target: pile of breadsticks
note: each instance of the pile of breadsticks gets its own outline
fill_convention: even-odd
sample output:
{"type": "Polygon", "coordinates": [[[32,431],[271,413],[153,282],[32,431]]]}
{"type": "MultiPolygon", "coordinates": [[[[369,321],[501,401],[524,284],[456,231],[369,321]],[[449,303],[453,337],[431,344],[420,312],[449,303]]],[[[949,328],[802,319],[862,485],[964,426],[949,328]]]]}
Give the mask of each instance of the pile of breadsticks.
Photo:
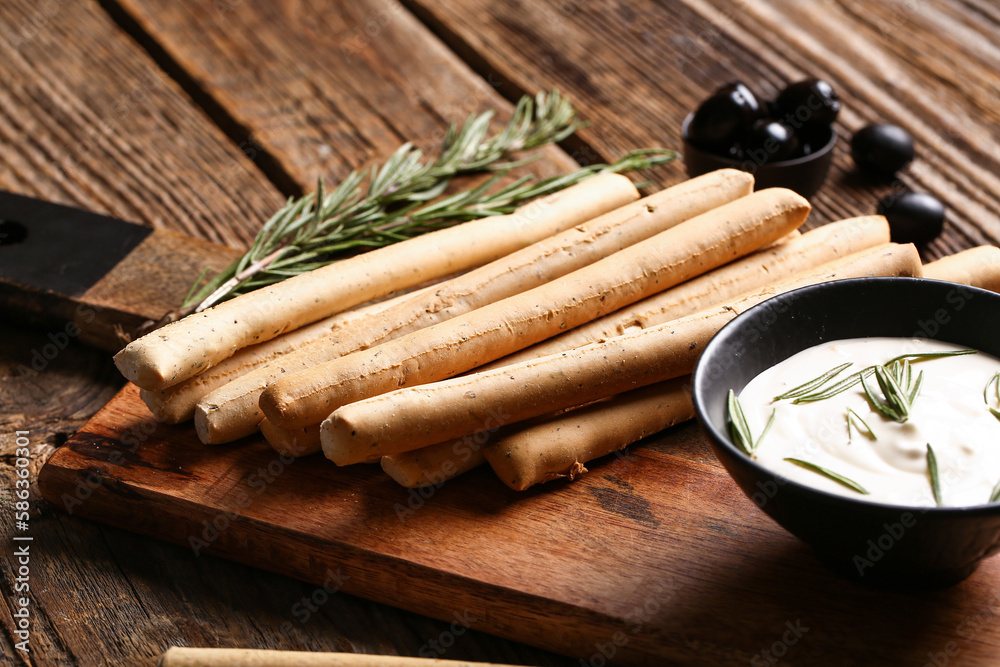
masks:
{"type": "Polygon", "coordinates": [[[282,455],[301,456],[321,451],[338,465],[378,461],[397,482],[410,487],[437,484],[486,462],[513,489],[586,472],[585,463],[693,416],[687,376],[708,339],[739,312],[778,292],[829,279],[868,276],[925,276],[1000,290],[1000,248],[975,248],[923,266],[913,245],[890,244],[887,222],[880,216],[853,217],[799,234],[811,206],[791,190],[775,188],[753,192],[753,177],[737,170],[721,170],[680,183],[643,199],[628,178],[602,174],[503,216],[480,219],[365,253],[231,300],[168,325],[130,343],[114,359],[157,418],[174,424],[193,418],[199,438],[206,444],[224,444],[260,431],[282,455]]]}

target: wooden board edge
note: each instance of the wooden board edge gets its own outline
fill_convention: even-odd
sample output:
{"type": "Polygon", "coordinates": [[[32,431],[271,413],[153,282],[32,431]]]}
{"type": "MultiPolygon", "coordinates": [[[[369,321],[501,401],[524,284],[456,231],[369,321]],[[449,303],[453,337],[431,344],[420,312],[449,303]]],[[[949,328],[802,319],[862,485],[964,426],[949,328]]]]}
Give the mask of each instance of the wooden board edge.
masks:
{"type": "Polygon", "coordinates": [[[653,665],[667,658],[667,646],[650,637],[628,633],[628,641],[618,648],[614,640],[628,632],[628,621],[577,606],[558,602],[510,588],[488,584],[386,555],[374,554],[346,544],[320,542],[305,533],[298,533],[291,545],[287,534],[277,534],[269,524],[245,517],[169,497],[171,511],[163,512],[167,495],[130,483],[71,450],[74,439],[90,437],[85,427],[53,454],[40,471],[38,484],[42,497],[51,505],[67,513],[190,548],[196,557],[204,553],[260,568],[262,563],[253,556],[257,549],[270,549],[269,571],[314,584],[331,594],[338,591],[448,622],[463,623],[466,627],[571,657],[587,660],[594,655],[595,646],[610,642],[616,651],[616,664],[653,665]]]}

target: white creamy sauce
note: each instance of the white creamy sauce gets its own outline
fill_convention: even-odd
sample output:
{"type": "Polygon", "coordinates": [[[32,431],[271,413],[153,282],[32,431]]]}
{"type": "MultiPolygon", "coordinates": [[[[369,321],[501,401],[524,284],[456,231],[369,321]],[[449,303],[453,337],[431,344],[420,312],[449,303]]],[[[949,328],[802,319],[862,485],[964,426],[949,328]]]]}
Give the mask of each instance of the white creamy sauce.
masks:
{"type": "MultiPolygon", "coordinates": [[[[936,457],[943,505],[965,506],[986,504],[1000,479],[1000,421],[989,410],[983,396],[985,386],[1000,369],[1000,359],[981,353],[912,362],[913,377],[923,370],[923,383],[907,422],[898,424],[872,408],[860,384],[834,397],[815,402],[795,404],[789,400],[773,401],[776,397],[844,363],[853,363],[837,379],[905,354],[964,349],[954,345],[926,339],[868,338],[830,342],[805,350],[758,375],[738,396],[754,439],[759,436],[774,409],[774,423],[753,454],[758,463],[782,476],[832,493],[879,502],[912,506],[935,506],[927,465],[927,443],[931,444],[936,457]],[[824,467],[862,485],[871,495],[863,495],[817,473],[784,460],[788,456],[824,467]],[[856,421],[849,441],[846,414],[849,407],[871,428],[878,440],[870,440],[864,427],[856,421]]],[[[883,397],[873,376],[865,381],[877,397],[883,397]]],[[[998,407],[991,387],[991,406],[998,407]]]]}

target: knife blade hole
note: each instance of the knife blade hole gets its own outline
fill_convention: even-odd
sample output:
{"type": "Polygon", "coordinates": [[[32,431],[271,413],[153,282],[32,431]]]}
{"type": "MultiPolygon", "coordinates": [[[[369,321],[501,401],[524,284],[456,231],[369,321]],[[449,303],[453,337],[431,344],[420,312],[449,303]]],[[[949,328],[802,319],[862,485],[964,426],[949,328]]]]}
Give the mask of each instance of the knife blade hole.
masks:
{"type": "Polygon", "coordinates": [[[14,220],[0,219],[0,246],[5,245],[13,245],[24,241],[28,235],[28,230],[26,226],[14,220]]]}

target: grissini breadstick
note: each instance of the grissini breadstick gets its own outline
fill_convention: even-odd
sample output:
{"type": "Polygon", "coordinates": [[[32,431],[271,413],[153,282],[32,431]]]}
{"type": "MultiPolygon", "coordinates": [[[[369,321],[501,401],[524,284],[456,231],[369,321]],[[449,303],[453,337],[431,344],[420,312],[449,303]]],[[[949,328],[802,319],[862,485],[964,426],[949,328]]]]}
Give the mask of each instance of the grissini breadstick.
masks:
{"type": "Polygon", "coordinates": [[[311,652],[256,649],[171,647],[161,657],[157,667],[515,667],[510,665],[425,658],[348,653],[311,652]]]}
{"type": "Polygon", "coordinates": [[[363,326],[373,315],[401,302],[433,290],[434,285],[371,304],[349,310],[319,321],[265,342],[245,348],[205,372],[165,389],[156,391],[141,389],[139,395],[157,419],[174,424],[191,419],[194,415],[195,405],[207,394],[282,356],[308,345],[315,339],[333,337],[348,327],[355,329],[363,326]]]}
{"type": "Polygon", "coordinates": [[[259,424],[260,431],[274,450],[283,455],[293,457],[303,457],[321,451],[320,432],[319,424],[303,427],[296,427],[286,428],[274,424],[265,418],[259,424]]]}
{"type": "Polygon", "coordinates": [[[728,169],[704,175],[621,207],[438,285],[434,292],[398,304],[359,326],[340,330],[330,337],[319,339],[206,395],[195,411],[195,424],[200,439],[208,445],[232,441],[255,431],[262,415],[258,407],[259,396],[268,383],[277,379],[463,314],[490,303],[537,286],[667,229],[687,219],[750,193],[753,186],[753,178],[744,172],[728,169]]]}
{"type": "Polygon", "coordinates": [[[437,486],[486,462],[482,445],[478,444],[475,436],[470,435],[456,440],[437,444],[406,452],[381,457],[381,468],[399,484],[407,488],[417,488],[429,486],[437,486]]]}
{"type": "Polygon", "coordinates": [[[637,198],[639,194],[628,178],[618,174],[601,174],[520,208],[514,214],[478,219],[370,251],[238,297],[171,323],[130,343],[114,357],[116,364],[125,377],[140,387],[153,390],[163,389],[198,374],[243,349],[367,301],[493,260],[637,198]]]}
{"type": "MultiPolygon", "coordinates": [[[[587,471],[586,463],[627,446],[647,436],[694,417],[694,409],[690,394],[690,376],[685,376],[631,390],[602,401],[554,416],[522,422],[504,433],[498,441],[486,445],[482,452],[494,471],[506,485],[515,490],[524,490],[533,485],[566,477],[571,480],[587,471]]],[[[399,453],[396,458],[407,456],[399,453]]]]}
{"type": "Polygon", "coordinates": [[[921,276],[920,257],[912,245],[886,244],[833,262],[816,272],[735,300],[731,305],[720,306],[659,325],[542,358],[421,386],[405,388],[340,407],[322,424],[321,435],[324,454],[339,465],[366,461],[478,432],[489,417],[504,414],[508,424],[690,373],[704,345],[722,326],[744,310],[780,292],[837,278],[876,275],[921,276]]]}
{"type": "MultiPolygon", "coordinates": [[[[784,280],[800,272],[864,249],[889,242],[889,226],[882,216],[863,216],[821,226],[803,235],[796,232],[781,239],[779,243],[639,302],[629,307],[481,367],[480,372],[536,358],[688,315],[758,288],[784,280]]],[[[474,446],[477,466],[482,459],[478,444],[484,444],[492,431],[464,436],[458,440],[382,457],[382,468],[399,483],[410,488],[441,483],[470,469],[468,448],[474,446]]],[[[611,402],[587,408],[595,414],[606,414],[610,420],[616,409],[611,402]]],[[[525,463],[516,457],[507,470],[522,470],[525,463]]],[[[574,428],[569,418],[552,417],[568,428],[574,428]]],[[[616,438],[617,449],[625,446],[633,440],[616,438]]],[[[534,479],[531,475],[518,472],[518,479],[534,479]]],[[[534,450],[526,446],[517,448],[522,453],[534,450]]],[[[626,408],[622,408],[625,419],[632,419],[626,408]]],[[[546,470],[558,472],[557,467],[546,470]]],[[[560,435],[568,438],[567,431],[560,435]]],[[[609,433],[619,433],[614,428],[609,433]]]]}
{"type": "Polygon", "coordinates": [[[759,251],[603,317],[483,366],[482,371],[570,349],[601,339],[620,335],[630,330],[644,328],[699,311],[737,296],[789,278],[799,273],[862,250],[890,242],[889,226],[883,216],[863,216],[823,225],[794,238],[759,251]]]}
{"type": "Polygon", "coordinates": [[[300,426],[322,420],[339,406],[409,385],[430,382],[454,376],[596,318],[768,245],[802,224],[810,209],[808,201],[790,190],[773,188],[762,190],[712,210],[549,283],[472,311],[462,318],[445,321],[367,350],[354,353],[274,382],[261,394],[260,407],[268,418],[285,426],[300,426]]]}
{"type": "Polygon", "coordinates": [[[978,246],[945,257],[924,265],[924,277],[939,280],[944,280],[1000,292],[1000,248],[993,246],[978,246]]]}

